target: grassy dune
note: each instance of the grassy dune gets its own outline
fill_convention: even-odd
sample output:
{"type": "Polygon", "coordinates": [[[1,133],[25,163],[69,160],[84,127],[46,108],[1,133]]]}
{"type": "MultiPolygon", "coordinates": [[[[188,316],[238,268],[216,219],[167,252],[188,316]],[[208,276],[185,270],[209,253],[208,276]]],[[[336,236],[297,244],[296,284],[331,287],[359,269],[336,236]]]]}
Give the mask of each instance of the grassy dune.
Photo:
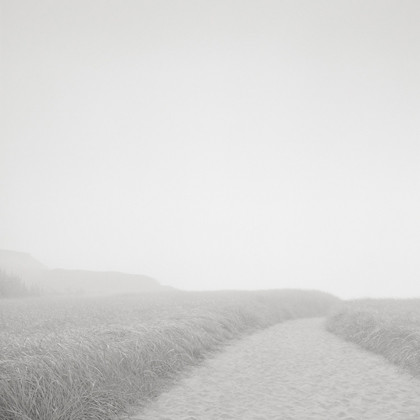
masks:
{"type": "Polygon", "coordinates": [[[345,339],[356,343],[369,350],[385,356],[390,361],[406,369],[414,375],[420,376],[420,299],[393,300],[389,299],[379,300],[370,300],[353,301],[342,305],[330,315],[327,321],[327,330],[345,339]]]}
{"type": "Polygon", "coordinates": [[[228,340],[288,319],[324,315],[337,299],[321,292],[284,290],[280,291],[240,292],[183,292],[127,297],[8,301],[0,301],[0,419],[5,420],[40,420],[109,419],[134,404],[140,405],[159,393],[182,369],[199,361],[208,352],[216,349],[228,340]]]}

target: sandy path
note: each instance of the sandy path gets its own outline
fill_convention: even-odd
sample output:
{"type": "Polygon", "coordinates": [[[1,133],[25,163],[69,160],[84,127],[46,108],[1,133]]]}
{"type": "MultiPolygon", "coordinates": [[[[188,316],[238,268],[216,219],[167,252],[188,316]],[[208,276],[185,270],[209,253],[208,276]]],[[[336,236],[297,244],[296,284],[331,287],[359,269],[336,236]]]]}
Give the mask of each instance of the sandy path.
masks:
{"type": "Polygon", "coordinates": [[[324,420],[420,420],[420,381],[402,372],[379,356],[371,354],[352,344],[342,341],[324,330],[322,319],[307,319],[283,323],[249,336],[230,345],[223,351],[193,370],[174,387],[154,401],[142,413],[130,418],[140,420],[211,420],[233,419],[324,420]]]}

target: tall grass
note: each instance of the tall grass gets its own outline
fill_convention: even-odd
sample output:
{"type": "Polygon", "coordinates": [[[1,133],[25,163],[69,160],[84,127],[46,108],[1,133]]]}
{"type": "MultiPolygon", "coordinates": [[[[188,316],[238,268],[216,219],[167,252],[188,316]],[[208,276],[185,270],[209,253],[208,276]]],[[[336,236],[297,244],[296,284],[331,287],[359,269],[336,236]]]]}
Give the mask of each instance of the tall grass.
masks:
{"type": "Polygon", "coordinates": [[[358,344],[368,350],[382,355],[395,364],[407,370],[415,376],[420,376],[420,299],[395,300],[391,299],[375,300],[370,299],[349,302],[340,306],[328,318],[326,326],[329,331],[347,340],[358,344]]]}
{"type": "Polygon", "coordinates": [[[45,299],[1,302],[0,317],[0,420],[48,420],[107,419],[124,412],[132,405],[140,406],[159,393],[185,367],[194,364],[229,340],[288,319],[324,315],[337,299],[321,292],[284,290],[260,292],[180,292],[132,297],[61,299],[57,300],[45,299]]]}

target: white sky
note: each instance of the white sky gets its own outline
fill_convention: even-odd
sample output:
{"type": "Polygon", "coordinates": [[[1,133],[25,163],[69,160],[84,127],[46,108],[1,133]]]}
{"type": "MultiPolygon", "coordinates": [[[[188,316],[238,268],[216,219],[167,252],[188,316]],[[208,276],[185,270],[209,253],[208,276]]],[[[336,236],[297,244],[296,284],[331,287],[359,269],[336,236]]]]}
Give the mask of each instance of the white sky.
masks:
{"type": "Polygon", "coordinates": [[[320,289],[344,296],[420,296],[420,1],[377,1],[155,0],[49,0],[1,0],[1,26],[2,128],[0,146],[0,248],[29,252],[50,267],[115,270],[152,275],[165,284],[191,289],[303,287],[320,289]]]}

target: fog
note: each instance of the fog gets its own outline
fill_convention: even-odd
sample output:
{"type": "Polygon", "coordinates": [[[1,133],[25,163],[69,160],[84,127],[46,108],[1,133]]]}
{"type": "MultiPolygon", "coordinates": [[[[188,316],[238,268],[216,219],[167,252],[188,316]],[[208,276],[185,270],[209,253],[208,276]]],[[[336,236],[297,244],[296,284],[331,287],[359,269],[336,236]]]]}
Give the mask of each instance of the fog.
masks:
{"type": "Polygon", "coordinates": [[[82,0],[61,1],[1,0],[0,248],[30,253],[51,268],[109,270],[149,275],[168,285],[188,290],[294,288],[320,289],[344,297],[379,296],[420,296],[420,142],[420,4],[416,1],[294,1],[170,0],[137,1],[82,0]]]}

